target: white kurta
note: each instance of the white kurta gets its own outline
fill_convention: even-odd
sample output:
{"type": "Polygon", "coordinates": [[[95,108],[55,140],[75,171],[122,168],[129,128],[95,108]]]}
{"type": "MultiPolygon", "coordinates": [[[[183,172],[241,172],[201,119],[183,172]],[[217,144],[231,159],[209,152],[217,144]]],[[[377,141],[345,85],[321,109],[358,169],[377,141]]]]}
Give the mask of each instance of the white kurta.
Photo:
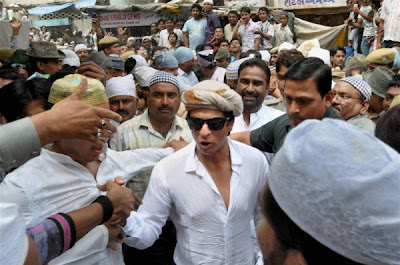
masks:
{"type": "MultiPolygon", "coordinates": [[[[17,203],[21,208],[26,227],[30,227],[59,212],[65,213],[79,209],[89,205],[101,194],[96,185],[105,183],[109,180],[119,176],[126,182],[134,175],[153,166],[161,159],[173,153],[172,148],[160,149],[151,148],[147,149],[139,149],[130,151],[118,152],[108,149],[99,157],[102,161],[98,169],[95,179],[88,169],[73,160],[68,156],[42,149],[41,155],[31,160],[8,175],[0,186],[0,201],[17,203]]],[[[54,260],[49,264],[69,264],[69,263],[86,265],[90,264],[113,265],[124,264],[120,244],[117,244],[119,249],[114,251],[107,248],[108,238],[108,229],[103,225],[99,225],[88,233],[69,250],[54,260]]]]}
{"type": "Polygon", "coordinates": [[[195,142],[163,160],[154,167],[149,186],[143,199],[143,203],[137,212],[132,212],[123,230],[131,237],[124,238],[126,244],[141,249],[151,246],[158,237],[168,217],[173,221],[177,232],[177,243],[174,255],[174,260],[177,265],[198,264],[206,265],[239,264],[255,264],[255,257],[249,224],[251,219],[259,220],[260,208],[258,204],[258,197],[267,179],[268,164],[262,153],[254,148],[232,140],[228,139],[232,168],[232,174],[230,182],[230,202],[227,210],[223,199],[210,175],[198,158],[195,152],[195,142]]]}
{"type": "Polygon", "coordinates": [[[237,117],[235,117],[234,124],[231,133],[243,132],[248,131],[254,130],[271,121],[280,116],[284,114],[284,112],[275,109],[264,105],[265,104],[262,104],[260,109],[256,112],[250,114],[250,123],[251,124],[247,125],[244,119],[243,114],[237,117]]]}

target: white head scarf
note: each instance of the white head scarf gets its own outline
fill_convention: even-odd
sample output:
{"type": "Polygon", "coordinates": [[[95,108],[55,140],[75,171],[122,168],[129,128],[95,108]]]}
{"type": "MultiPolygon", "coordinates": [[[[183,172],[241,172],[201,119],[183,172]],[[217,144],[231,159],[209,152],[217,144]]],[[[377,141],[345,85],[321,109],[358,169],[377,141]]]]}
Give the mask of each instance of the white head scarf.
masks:
{"type": "Polygon", "coordinates": [[[108,99],[109,99],[116,96],[129,96],[136,97],[136,86],[132,74],[130,74],[125,76],[119,77],[114,77],[107,80],[106,85],[106,94],[108,99]]]}

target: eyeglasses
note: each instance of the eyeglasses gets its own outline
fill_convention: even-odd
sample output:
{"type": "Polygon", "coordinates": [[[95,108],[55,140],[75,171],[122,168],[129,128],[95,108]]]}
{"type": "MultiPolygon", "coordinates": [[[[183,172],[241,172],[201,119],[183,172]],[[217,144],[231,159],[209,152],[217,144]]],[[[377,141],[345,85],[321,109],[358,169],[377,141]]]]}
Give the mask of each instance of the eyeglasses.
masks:
{"type": "Polygon", "coordinates": [[[333,96],[334,99],[336,96],[340,97],[338,98],[342,100],[355,99],[361,99],[358,97],[359,98],[347,96],[346,94],[342,93],[334,93],[333,96]]]}
{"type": "Polygon", "coordinates": [[[205,120],[197,118],[189,117],[187,119],[189,128],[192,130],[201,130],[205,122],[207,124],[210,130],[220,130],[224,127],[225,123],[225,122],[230,120],[230,118],[216,118],[205,120]]]}
{"type": "Polygon", "coordinates": [[[15,63],[11,64],[12,69],[13,68],[17,68],[26,69],[27,68],[26,65],[17,63],[15,63]]]}

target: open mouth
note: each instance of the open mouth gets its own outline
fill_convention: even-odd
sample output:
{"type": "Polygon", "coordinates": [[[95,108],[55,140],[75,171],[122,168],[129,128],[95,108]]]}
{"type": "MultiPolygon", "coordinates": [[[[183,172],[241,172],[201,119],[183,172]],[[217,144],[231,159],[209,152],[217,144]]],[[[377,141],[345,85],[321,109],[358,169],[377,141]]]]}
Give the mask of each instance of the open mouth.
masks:
{"type": "Polygon", "coordinates": [[[103,153],[104,149],[104,146],[100,147],[95,147],[91,149],[97,154],[99,154],[103,153]]]}
{"type": "Polygon", "coordinates": [[[203,141],[199,143],[201,148],[203,149],[207,149],[210,148],[211,144],[212,143],[205,141],[203,141]]]}

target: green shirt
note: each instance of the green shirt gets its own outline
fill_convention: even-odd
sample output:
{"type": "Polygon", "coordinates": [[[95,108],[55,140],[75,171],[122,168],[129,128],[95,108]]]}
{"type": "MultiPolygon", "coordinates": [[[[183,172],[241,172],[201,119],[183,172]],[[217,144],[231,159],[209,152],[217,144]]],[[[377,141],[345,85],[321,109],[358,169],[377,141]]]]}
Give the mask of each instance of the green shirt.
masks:
{"type": "MultiPolygon", "coordinates": [[[[285,114],[267,123],[261,127],[250,132],[250,141],[252,146],[264,152],[275,153],[280,149],[283,144],[285,138],[288,133],[292,128],[288,115],[285,114]]],[[[323,115],[322,119],[326,118],[342,119],[330,106],[323,115]]]]}

